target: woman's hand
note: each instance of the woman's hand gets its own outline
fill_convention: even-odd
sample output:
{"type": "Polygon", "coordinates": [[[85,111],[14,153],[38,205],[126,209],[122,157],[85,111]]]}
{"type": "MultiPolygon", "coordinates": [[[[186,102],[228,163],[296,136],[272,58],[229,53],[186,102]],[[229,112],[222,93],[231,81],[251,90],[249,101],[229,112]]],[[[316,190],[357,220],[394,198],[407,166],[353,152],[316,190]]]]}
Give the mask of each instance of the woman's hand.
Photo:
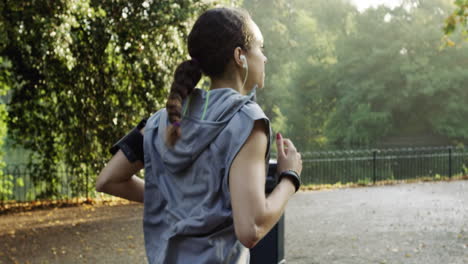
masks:
{"type": "Polygon", "coordinates": [[[302,170],[302,161],[301,154],[297,150],[291,140],[287,139],[284,139],[280,133],[277,133],[277,141],[276,139],[278,156],[277,159],[277,171],[280,175],[280,173],[288,170],[292,170],[296,172],[296,173],[300,175],[302,170]]]}

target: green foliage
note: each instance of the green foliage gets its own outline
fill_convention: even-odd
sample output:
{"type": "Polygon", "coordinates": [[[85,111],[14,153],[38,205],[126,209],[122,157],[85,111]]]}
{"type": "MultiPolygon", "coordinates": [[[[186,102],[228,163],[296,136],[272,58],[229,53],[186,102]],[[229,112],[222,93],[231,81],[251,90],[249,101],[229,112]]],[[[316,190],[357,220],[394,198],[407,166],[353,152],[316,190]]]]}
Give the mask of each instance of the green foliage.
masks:
{"type": "Polygon", "coordinates": [[[463,116],[468,116],[468,105],[461,102],[468,100],[468,94],[466,89],[468,53],[468,46],[463,44],[451,49],[444,49],[440,24],[453,7],[445,0],[430,0],[426,1],[408,0],[393,9],[381,6],[360,12],[347,1],[338,0],[328,1],[307,1],[303,0],[287,1],[275,0],[269,6],[261,0],[244,2],[247,7],[256,7],[253,17],[264,33],[268,59],[266,87],[260,95],[260,102],[273,119],[274,124],[278,112],[282,114],[281,120],[286,120],[287,134],[304,150],[323,148],[361,147],[375,145],[389,137],[404,137],[430,135],[450,139],[454,144],[468,141],[468,124],[463,116]],[[283,25],[274,27],[273,18],[277,18],[283,25]],[[277,107],[281,111],[272,111],[277,107]]]}
{"type": "MultiPolygon", "coordinates": [[[[10,88],[12,81],[10,69],[11,65],[10,61],[6,59],[2,56],[0,56],[0,120],[0,184],[0,201],[6,197],[11,194],[13,186],[13,179],[11,175],[6,175],[3,171],[4,166],[5,168],[5,163],[3,159],[4,152],[3,154],[2,148],[4,144],[4,140],[7,134],[7,121],[8,115],[5,101],[5,97],[7,93],[10,88]]],[[[0,23],[0,36],[2,28],[0,23]]],[[[0,47],[2,41],[1,36],[0,38],[0,47]]]]}
{"type": "Polygon", "coordinates": [[[271,125],[273,131],[280,131],[287,132],[287,128],[286,123],[287,122],[286,118],[281,112],[280,108],[276,106],[274,106],[272,110],[275,115],[276,118],[274,120],[271,125]]]}
{"type": "Polygon", "coordinates": [[[461,27],[461,31],[466,38],[468,39],[468,0],[455,0],[454,3],[456,7],[456,9],[447,17],[445,21],[444,30],[445,34],[452,34],[457,28],[459,26],[461,27]]]}
{"type": "Polygon", "coordinates": [[[0,178],[0,180],[2,183],[0,186],[0,201],[7,200],[13,195],[14,181],[14,177],[11,175],[5,175],[2,171],[2,174],[0,178]]]}
{"type": "MultiPolygon", "coordinates": [[[[36,183],[45,182],[47,187],[43,192],[44,196],[57,195],[60,182],[55,169],[61,163],[75,169],[77,182],[83,182],[85,177],[96,175],[109,157],[108,148],[142,119],[164,106],[166,95],[172,79],[172,73],[177,64],[186,59],[185,40],[195,16],[208,7],[203,1],[192,0],[174,1],[145,1],[139,0],[125,1],[62,0],[53,2],[47,1],[3,1],[0,5],[0,57],[12,62],[8,72],[1,68],[0,77],[10,73],[14,80],[12,95],[9,105],[9,128],[11,136],[15,141],[33,152],[40,165],[34,167],[33,179],[36,183]]],[[[4,116],[3,107],[0,111],[0,121],[4,116]]],[[[1,129],[0,136],[4,134],[1,129]]]]}
{"type": "Polygon", "coordinates": [[[372,144],[389,135],[420,135],[434,133],[456,140],[467,140],[467,125],[462,116],[468,115],[468,107],[460,102],[468,98],[466,87],[467,72],[460,69],[466,68],[468,57],[468,46],[462,46],[457,50],[440,50],[440,32],[437,26],[444,17],[443,10],[447,10],[442,1],[425,1],[423,5],[415,1],[412,9],[399,7],[392,10],[384,7],[368,10],[356,18],[353,33],[341,36],[337,41],[337,62],[334,66],[336,100],[336,110],[332,114],[326,130],[330,135],[330,141],[347,145],[367,145],[372,144]]]}

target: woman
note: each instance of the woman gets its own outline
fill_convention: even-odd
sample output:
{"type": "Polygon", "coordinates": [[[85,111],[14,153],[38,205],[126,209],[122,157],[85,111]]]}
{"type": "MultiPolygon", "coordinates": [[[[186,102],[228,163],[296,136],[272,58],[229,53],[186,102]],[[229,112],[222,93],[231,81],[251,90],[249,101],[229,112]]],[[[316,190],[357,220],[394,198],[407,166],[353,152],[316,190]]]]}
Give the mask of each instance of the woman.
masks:
{"type": "Polygon", "coordinates": [[[298,190],[300,183],[299,178],[302,168],[301,157],[290,140],[277,136],[279,182],[271,194],[265,195],[266,170],[270,151],[270,126],[268,118],[254,101],[255,87],[263,88],[264,82],[264,66],[267,60],[263,53],[263,37],[258,27],[244,10],[230,8],[217,8],[206,11],[198,18],[188,38],[188,49],[191,59],[181,63],[176,70],[166,107],[150,117],[144,128],[144,159],[145,177],[144,181],[132,175],[144,167],[142,161],[130,162],[120,149],[100,174],[96,184],[97,190],[131,200],[144,202],[144,231],[146,251],[149,263],[249,263],[249,251],[277,222],[284,211],[287,201],[298,190]],[[208,92],[195,88],[203,73],[211,78],[211,88],[208,92]]]}

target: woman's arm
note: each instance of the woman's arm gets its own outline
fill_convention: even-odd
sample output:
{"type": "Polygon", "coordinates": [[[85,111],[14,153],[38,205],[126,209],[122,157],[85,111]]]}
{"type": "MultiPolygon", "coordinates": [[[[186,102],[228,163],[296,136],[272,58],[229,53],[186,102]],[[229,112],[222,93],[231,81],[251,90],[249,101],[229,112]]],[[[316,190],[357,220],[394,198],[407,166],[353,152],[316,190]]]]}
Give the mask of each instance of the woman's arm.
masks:
{"type": "MultiPolygon", "coordinates": [[[[234,160],[230,170],[229,184],[236,236],[243,245],[249,248],[254,247],[271,229],[276,224],[283,213],[288,200],[295,192],[295,187],[292,181],[285,176],[267,198],[265,194],[265,184],[266,180],[265,169],[265,153],[267,148],[268,140],[265,132],[266,127],[263,121],[256,121],[250,136],[234,160]]],[[[278,156],[278,170],[283,171],[289,169],[296,170],[299,174],[302,169],[302,163],[300,155],[296,150],[291,141],[284,139],[279,135],[277,138],[278,156]],[[288,149],[283,149],[285,144],[288,149]]]]}
{"type": "Polygon", "coordinates": [[[96,189],[98,192],[102,192],[137,202],[143,202],[144,198],[144,181],[136,176],[134,174],[143,168],[143,164],[140,160],[133,163],[129,162],[128,160],[120,149],[112,158],[100,173],[96,182],[96,189]]]}

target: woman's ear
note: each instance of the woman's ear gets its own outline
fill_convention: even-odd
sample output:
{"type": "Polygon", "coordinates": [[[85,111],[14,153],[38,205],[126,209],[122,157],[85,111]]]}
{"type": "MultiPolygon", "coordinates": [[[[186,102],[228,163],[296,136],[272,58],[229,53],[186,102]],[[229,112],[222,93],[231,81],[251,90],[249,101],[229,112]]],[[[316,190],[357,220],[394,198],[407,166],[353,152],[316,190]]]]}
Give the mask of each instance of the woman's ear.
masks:
{"type": "Polygon", "coordinates": [[[242,60],[241,55],[243,55],[243,51],[240,47],[236,47],[234,50],[234,55],[233,53],[234,59],[234,61],[235,65],[240,67],[243,68],[245,63],[245,60],[242,60]]]}

